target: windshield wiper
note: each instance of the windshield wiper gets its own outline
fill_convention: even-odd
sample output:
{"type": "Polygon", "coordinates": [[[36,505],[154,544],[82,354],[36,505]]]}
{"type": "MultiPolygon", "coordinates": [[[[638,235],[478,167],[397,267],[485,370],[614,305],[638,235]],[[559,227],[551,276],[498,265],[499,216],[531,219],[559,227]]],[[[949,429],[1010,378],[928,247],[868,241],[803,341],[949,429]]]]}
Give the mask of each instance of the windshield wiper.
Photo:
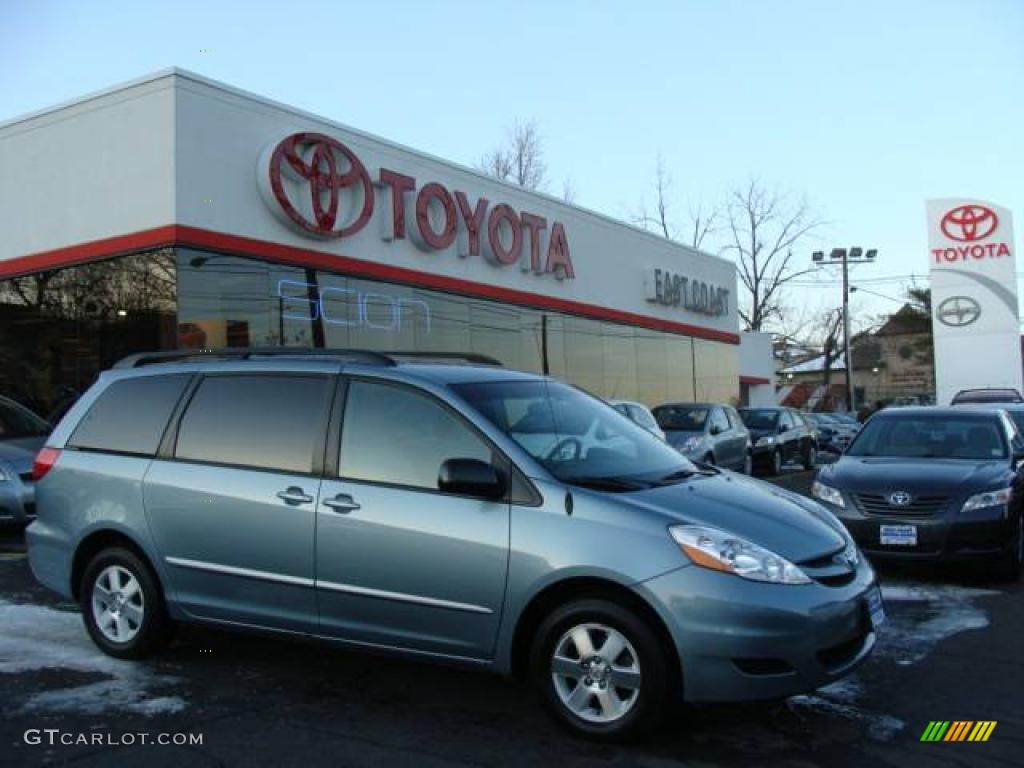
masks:
{"type": "Polygon", "coordinates": [[[668,474],[660,478],[657,482],[658,485],[668,485],[676,482],[681,481],[696,475],[707,476],[711,476],[721,472],[710,465],[696,464],[694,469],[681,469],[668,474]]]}
{"type": "Polygon", "coordinates": [[[599,490],[625,491],[640,490],[650,488],[651,484],[643,481],[621,477],[605,476],[596,476],[594,477],[575,477],[563,478],[564,482],[574,485],[599,490]]]}

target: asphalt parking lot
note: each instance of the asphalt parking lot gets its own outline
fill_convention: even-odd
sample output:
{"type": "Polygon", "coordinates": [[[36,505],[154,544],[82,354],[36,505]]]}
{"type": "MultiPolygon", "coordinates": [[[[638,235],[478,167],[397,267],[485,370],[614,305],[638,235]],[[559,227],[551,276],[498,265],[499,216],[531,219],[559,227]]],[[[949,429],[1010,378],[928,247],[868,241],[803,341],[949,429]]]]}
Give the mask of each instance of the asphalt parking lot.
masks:
{"type": "MultiPolygon", "coordinates": [[[[181,766],[323,765],[368,766],[517,765],[603,766],[748,765],[841,766],[991,766],[1024,765],[1024,660],[1020,652],[1024,626],[1021,586],[992,583],[981,569],[880,569],[889,618],[873,658],[850,678],[814,693],[771,703],[679,709],[668,728],[643,744],[606,746],[582,741],[564,733],[538,708],[526,687],[484,674],[377,657],[310,644],[184,628],[169,651],[156,661],[136,665],[106,658],[89,642],[76,610],[34,584],[25,559],[21,535],[0,532],[0,765],[47,764],[181,766]],[[923,731],[933,720],[993,720],[999,722],[987,743],[920,742],[923,731]],[[201,734],[201,745],[131,745],[127,734],[201,734]],[[123,742],[117,746],[89,743],[47,745],[45,729],[56,729],[77,741],[123,742]],[[25,732],[39,728],[42,744],[26,744],[25,732]]],[[[802,492],[808,491],[812,473],[789,471],[775,482],[802,492]]]]}

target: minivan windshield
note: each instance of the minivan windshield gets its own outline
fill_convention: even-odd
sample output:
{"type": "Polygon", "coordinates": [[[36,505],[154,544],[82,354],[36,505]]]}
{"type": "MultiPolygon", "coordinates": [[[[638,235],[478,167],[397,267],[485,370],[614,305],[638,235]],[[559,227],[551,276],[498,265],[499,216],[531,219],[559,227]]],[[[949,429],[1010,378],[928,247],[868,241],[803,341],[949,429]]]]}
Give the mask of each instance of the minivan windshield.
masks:
{"type": "Polygon", "coordinates": [[[557,478],[564,482],[611,490],[633,490],[680,480],[699,471],[694,465],[671,447],[602,401],[566,384],[546,380],[459,383],[452,388],[477,411],[526,450],[557,478]]]}
{"type": "Polygon", "coordinates": [[[848,456],[872,457],[945,458],[972,460],[995,460],[1008,458],[1006,441],[998,420],[993,417],[971,416],[945,416],[891,415],[870,419],[846,452],[848,456]]]}

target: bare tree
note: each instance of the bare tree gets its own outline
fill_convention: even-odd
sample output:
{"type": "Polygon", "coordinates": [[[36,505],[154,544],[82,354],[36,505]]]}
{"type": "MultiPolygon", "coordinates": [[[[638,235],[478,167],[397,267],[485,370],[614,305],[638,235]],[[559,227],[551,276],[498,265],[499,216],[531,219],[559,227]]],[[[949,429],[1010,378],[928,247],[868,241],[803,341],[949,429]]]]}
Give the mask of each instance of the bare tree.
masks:
{"type": "Polygon", "coordinates": [[[713,208],[706,212],[701,202],[689,207],[689,227],[681,230],[672,224],[669,199],[672,180],[665,167],[663,159],[659,156],[656,164],[654,188],[655,202],[653,211],[649,211],[643,201],[639,210],[632,218],[633,222],[646,229],[653,229],[666,238],[683,242],[695,248],[700,248],[708,234],[713,233],[719,213],[713,208]]]}
{"type": "Polygon", "coordinates": [[[780,317],[782,305],[782,289],[787,283],[809,272],[811,268],[799,269],[793,266],[794,247],[811,232],[824,223],[812,213],[806,201],[793,202],[784,195],[767,190],[753,179],[743,188],[732,191],[725,208],[730,241],[722,252],[734,251],[741,281],[748,294],[748,305],[738,310],[747,330],[760,331],[769,320],[780,317]]]}
{"type": "Polygon", "coordinates": [[[564,202],[572,204],[576,203],[576,191],[575,186],[571,178],[567,177],[563,180],[561,196],[564,202]]]}
{"type": "Polygon", "coordinates": [[[531,190],[543,189],[547,182],[546,176],[547,168],[543,156],[542,141],[536,123],[532,120],[523,122],[517,121],[507,130],[504,142],[483,155],[476,167],[479,170],[502,180],[509,181],[531,190]]]}

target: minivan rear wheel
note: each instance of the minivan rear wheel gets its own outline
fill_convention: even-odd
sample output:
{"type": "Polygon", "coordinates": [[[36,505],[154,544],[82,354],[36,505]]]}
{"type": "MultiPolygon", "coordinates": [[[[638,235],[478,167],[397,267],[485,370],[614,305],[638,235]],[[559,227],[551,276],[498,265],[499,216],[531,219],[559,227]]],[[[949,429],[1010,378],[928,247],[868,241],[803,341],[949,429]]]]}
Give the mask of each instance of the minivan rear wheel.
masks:
{"type": "Polygon", "coordinates": [[[669,707],[671,665],[653,629],[633,611],[617,603],[599,599],[582,599],[565,604],[553,611],[539,627],[531,653],[531,675],[533,683],[546,706],[560,722],[579,734],[602,740],[623,740],[652,729],[659,724],[669,707]]]}
{"type": "Polygon", "coordinates": [[[159,584],[149,565],[133,552],[123,548],[109,548],[98,553],[85,569],[79,592],[80,605],[87,630],[98,647],[107,654],[118,658],[137,659],[146,657],[165,645],[171,637],[172,624],[168,616],[159,584]]]}

